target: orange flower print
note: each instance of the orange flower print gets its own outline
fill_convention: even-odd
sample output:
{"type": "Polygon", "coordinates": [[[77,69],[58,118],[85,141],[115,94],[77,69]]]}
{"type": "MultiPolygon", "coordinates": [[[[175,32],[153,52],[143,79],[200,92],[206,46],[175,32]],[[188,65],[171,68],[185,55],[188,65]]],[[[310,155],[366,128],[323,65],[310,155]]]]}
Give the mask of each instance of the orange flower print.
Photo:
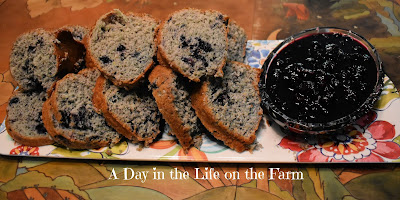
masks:
{"type": "Polygon", "coordinates": [[[149,147],[153,149],[167,149],[177,144],[178,143],[174,140],[162,140],[155,142],[151,144],[150,145],[149,147]]]}
{"type": "Polygon", "coordinates": [[[208,159],[205,153],[201,151],[194,147],[193,147],[188,150],[187,155],[182,148],[178,153],[179,159],[182,160],[199,161],[207,161],[208,159]]]}
{"type": "Polygon", "coordinates": [[[283,7],[289,8],[288,9],[285,17],[288,18],[294,16],[296,16],[298,20],[302,20],[305,21],[309,19],[310,14],[308,9],[304,4],[292,3],[283,3],[283,7]]]}

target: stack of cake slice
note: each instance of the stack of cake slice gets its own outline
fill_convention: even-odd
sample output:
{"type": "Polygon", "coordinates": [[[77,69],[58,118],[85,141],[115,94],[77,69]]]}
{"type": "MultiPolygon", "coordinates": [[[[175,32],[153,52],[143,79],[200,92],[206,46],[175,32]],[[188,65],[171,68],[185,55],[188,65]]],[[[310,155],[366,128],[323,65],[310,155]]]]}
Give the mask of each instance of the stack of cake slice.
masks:
{"type": "Polygon", "coordinates": [[[161,24],[150,16],[141,14],[125,14],[118,10],[114,10],[101,16],[90,32],[83,27],[71,26],[61,28],[52,33],[40,29],[21,36],[15,43],[10,60],[10,69],[21,89],[10,100],[8,109],[7,128],[11,136],[20,143],[33,146],[50,144],[54,142],[72,149],[87,149],[111,146],[117,143],[124,137],[133,142],[149,146],[162,131],[163,119],[169,125],[171,134],[176,136],[184,151],[188,152],[193,146],[199,148],[205,133],[223,141],[227,146],[239,152],[254,149],[256,134],[262,115],[258,86],[260,71],[243,64],[246,41],[245,31],[235,22],[220,12],[211,10],[206,11],[188,8],[173,13],[161,24]],[[35,107],[28,112],[22,112],[29,104],[35,107]]]}
{"type": "Polygon", "coordinates": [[[86,51],[82,41],[86,36],[88,32],[87,28],[77,26],[71,27],[63,27],[62,29],[51,32],[40,29],[33,30],[18,37],[12,49],[10,57],[10,70],[13,77],[19,86],[19,90],[14,93],[9,102],[7,109],[6,127],[10,135],[18,142],[25,145],[34,146],[38,146],[50,144],[54,142],[44,126],[42,118],[42,107],[57,80],[67,73],[76,72],[85,67],[83,60],[85,56],[86,51]],[[71,35],[71,38],[66,38],[65,35],[71,35]],[[81,45],[79,49],[74,48],[78,45],[81,45]],[[68,54],[68,52],[75,52],[76,54],[68,54]],[[67,62],[73,63],[70,65],[66,65],[67,62]]]}
{"type": "Polygon", "coordinates": [[[259,96],[258,85],[260,71],[242,63],[245,55],[246,35],[243,29],[225,15],[216,11],[203,11],[195,9],[185,9],[171,14],[161,25],[157,38],[158,50],[157,58],[162,66],[158,66],[151,72],[149,79],[152,84],[153,94],[163,116],[172,129],[172,133],[177,136],[183,148],[187,150],[193,143],[193,136],[198,134],[199,127],[203,126],[216,138],[223,141],[227,146],[239,152],[254,149],[255,134],[262,117],[261,100],[259,96]],[[199,118],[202,124],[197,123],[199,118]],[[188,88],[189,84],[193,88],[188,88]]]}

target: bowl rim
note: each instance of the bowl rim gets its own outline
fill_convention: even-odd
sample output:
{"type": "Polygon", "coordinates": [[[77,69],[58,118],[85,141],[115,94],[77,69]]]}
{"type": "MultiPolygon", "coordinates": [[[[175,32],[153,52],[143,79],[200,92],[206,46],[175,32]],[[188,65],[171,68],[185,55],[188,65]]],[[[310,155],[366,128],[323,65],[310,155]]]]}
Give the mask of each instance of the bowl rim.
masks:
{"type": "Polygon", "coordinates": [[[336,27],[314,27],[316,28],[307,29],[293,35],[284,40],[269,53],[262,67],[262,74],[260,78],[260,88],[262,100],[262,106],[280,126],[286,129],[290,129],[291,131],[300,133],[304,132],[314,134],[318,134],[336,131],[339,128],[344,127],[352,123],[372,109],[373,105],[379,97],[383,86],[383,80],[384,74],[383,69],[383,65],[376,49],[369,41],[362,36],[350,30],[336,27]],[[295,119],[288,116],[280,110],[272,103],[271,99],[267,93],[266,86],[268,70],[272,62],[282,49],[283,49],[294,41],[307,37],[314,34],[321,34],[323,33],[337,33],[349,36],[356,40],[365,47],[373,58],[377,69],[377,80],[373,90],[363,103],[355,110],[349,114],[340,118],[327,122],[320,123],[318,122],[307,122],[295,119]]]}

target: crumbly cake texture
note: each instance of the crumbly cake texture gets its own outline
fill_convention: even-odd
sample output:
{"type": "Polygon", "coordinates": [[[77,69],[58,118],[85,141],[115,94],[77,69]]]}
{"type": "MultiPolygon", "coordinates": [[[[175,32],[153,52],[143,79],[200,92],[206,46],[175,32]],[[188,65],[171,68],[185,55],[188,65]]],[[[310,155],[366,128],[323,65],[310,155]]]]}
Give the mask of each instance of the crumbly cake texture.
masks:
{"type": "Polygon", "coordinates": [[[54,143],[52,139],[45,128],[42,119],[42,107],[47,98],[47,94],[44,92],[23,92],[19,91],[14,93],[9,102],[7,109],[7,117],[5,122],[7,131],[12,138],[19,143],[23,145],[30,146],[39,146],[48,145],[54,143]]]}
{"type": "Polygon", "coordinates": [[[76,73],[85,68],[86,68],[85,55],[86,57],[86,48],[84,42],[87,38],[89,31],[86,27],[78,26],[66,26],[59,29],[55,32],[56,42],[56,51],[58,67],[58,71],[57,76],[62,77],[69,73],[76,73]]]}
{"type": "Polygon", "coordinates": [[[26,91],[35,90],[48,90],[52,86],[56,79],[57,69],[57,62],[55,52],[55,44],[56,39],[53,34],[42,29],[37,29],[24,34],[17,38],[16,42],[14,43],[10,57],[10,63],[9,63],[11,74],[22,90],[26,91]]]}
{"type": "Polygon", "coordinates": [[[152,71],[149,75],[149,79],[153,95],[159,108],[161,113],[171,129],[171,133],[177,137],[182,147],[186,151],[195,144],[194,139],[201,140],[196,142],[201,144],[202,126],[193,109],[190,99],[190,95],[187,87],[185,87],[188,83],[180,77],[169,68],[164,66],[158,65],[152,71]]]}
{"type": "Polygon", "coordinates": [[[227,29],[228,17],[216,11],[211,10],[203,11],[189,8],[178,11],[169,16],[167,20],[162,23],[157,38],[158,50],[168,65],[178,72],[195,82],[199,82],[201,78],[208,76],[215,76],[222,77],[223,73],[222,69],[226,61],[227,55],[227,29]]]}
{"type": "Polygon", "coordinates": [[[124,87],[132,87],[141,79],[145,76],[146,71],[150,69],[153,65],[157,47],[155,42],[156,32],[158,28],[158,22],[148,15],[131,14],[125,15],[120,10],[114,10],[100,17],[92,31],[89,39],[88,56],[89,65],[95,66],[103,73],[105,77],[113,82],[115,86],[124,87]]]}
{"type": "Polygon", "coordinates": [[[261,101],[259,94],[258,84],[261,71],[239,62],[228,62],[224,69],[224,77],[220,78],[210,78],[206,81],[202,83],[201,87],[191,95],[192,103],[197,115],[203,124],[212,134],[216,138],[223,141],[226,145],[235,150],[241,152],[245,150],[249,150],[250,146],[254,141],[256,137],[255,133],[260,123],[263,112],[260,105],[261,101]]]}
{"type": "Polygon", "coordinates": [[[227,34],[228,42],[228,55],[227,59],[231,61],[235,61],[242,62],[244,61],[245,52],[247,40],[247,36],[244,29],[237,24],[234,20],[230,19],[229,18],[228,31],[228,36],[227,34]]]}
{"type": "Polygon", "coordinates": [[[44,124],[49,133],[56,142],[72,149],[94,149],[106,146],[111,146],[120,141],[121,137],[112,127],[108,126],[104,117],[96,112],[92,102],[93,91],[97,79],[100,75],[100,72],[96,69],[85,69],[76,74],[69,74],[56,83],[54,91],[49,99],[45,103],[42,110],[44,124]]]}
{"type": "Polygon", "coordinates": [[[101,110],[109,125],[115,128],[120,133],[130,140],[137,141],[143,141],[145,146],[148,146],[157,136],[160,132],[160,128],[161,114],[158,109],[154,99],[147,87],[147,84],[143,84],[141,87],[137,87],[129,91],[114,85],[109,81],[108,81],[101,75],[97,80],[93,98],[93,102],[96,108],[101,110]]]}

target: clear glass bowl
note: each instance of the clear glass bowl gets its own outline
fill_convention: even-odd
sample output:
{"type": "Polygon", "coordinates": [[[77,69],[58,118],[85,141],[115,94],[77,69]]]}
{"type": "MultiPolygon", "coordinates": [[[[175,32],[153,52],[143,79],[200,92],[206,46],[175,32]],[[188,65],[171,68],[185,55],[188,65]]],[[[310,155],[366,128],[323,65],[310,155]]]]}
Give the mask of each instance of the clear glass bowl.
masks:
{"type": "MultiPolygon", "coordinates": [[[[374,104],[379,97],[383,86],[383,79],[384,75],[382,63],[376,50],[365,38],[360,35],[349,30],[333,27],[318,27],[306,30],[305,30],[286,39],[275,48],[268,56],[262,68],[263,70],[260,81],[260,89],[262,100],[262,105],[264,112],[270,116],[276,123],[286,130],[297,133],[318,134],[333,133],[342,129],[355,121],[371,110],[374,104]],[[285,48],[292,43],[308,36],[322,33],[337,33],[351,37],[359,41],[362,45],[366,47],[375,62],[377,70],[377,77],[374,89],[363,103],[349,114],[345,116],[328,122],[318,123],[311,123],[296,119],[290,117],[279,109],[277,108],[281,105],[275,105],[269,95],[266,85],[268,80],[267,73],[276,56],[285,48]]],[[[286,114],[291,110],[285,110],[286,114]]]]}

